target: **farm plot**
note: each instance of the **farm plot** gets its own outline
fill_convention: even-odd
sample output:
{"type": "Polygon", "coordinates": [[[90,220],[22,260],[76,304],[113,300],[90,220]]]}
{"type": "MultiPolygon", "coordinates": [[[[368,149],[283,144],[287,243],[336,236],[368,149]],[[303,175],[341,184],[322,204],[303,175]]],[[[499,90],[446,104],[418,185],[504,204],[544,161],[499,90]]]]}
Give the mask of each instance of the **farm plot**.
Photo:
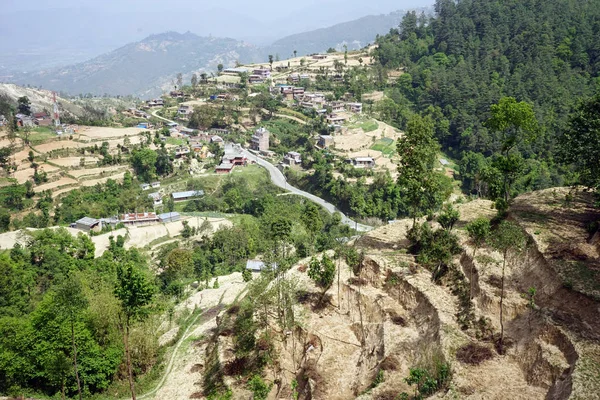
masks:
{"type": "Polygon", "coordinates": [[[80,134],[82,139],[88,138],[92,141],[101,141],[107,139],[120,138],[137,136],[145,130],[138,128],[123,128],[101,127],[85,127],[80,130],[80,134]]]}
{"type": "Polygon", "coordinates": [[[51,160],[52,163],[57,165],[61,167],[68,167],[66,168],[79,167],[81,164],[81,159],[83,158],[86,165],[98,163],[96,162],[100,159],[96,157],[86,156],[84,157],[65,157],[51,160]]]}

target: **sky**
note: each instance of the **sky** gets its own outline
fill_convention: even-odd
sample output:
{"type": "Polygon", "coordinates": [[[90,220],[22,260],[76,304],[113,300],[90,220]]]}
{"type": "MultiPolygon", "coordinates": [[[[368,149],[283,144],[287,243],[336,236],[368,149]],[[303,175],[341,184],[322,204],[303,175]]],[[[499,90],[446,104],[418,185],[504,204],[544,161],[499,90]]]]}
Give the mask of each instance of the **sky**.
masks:
{"type": "Polygon", "coordinates": [[[245,0],[64,0],[0,0],[0,38],[0,70],[17,66],[30,69],[83,61],[154,34],[170,31],[184,32],[189,31],[202,36],[229,37],[257,45],[266,45],[288,35],[325,27],[373,14],[386,14],[393,11],[433,5],[433,0],[304,0],[298,1],[278,0],[249,1],[245,0]]]}

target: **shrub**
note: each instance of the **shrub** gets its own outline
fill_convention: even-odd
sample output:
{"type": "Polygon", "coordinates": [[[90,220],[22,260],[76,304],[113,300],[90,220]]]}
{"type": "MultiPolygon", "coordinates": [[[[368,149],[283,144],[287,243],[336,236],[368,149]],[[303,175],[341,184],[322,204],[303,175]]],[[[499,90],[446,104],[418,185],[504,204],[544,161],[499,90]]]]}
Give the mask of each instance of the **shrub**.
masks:
{"type": "Polygon", "coordinates": [[[493,358],[492,350],[488,347],[475,343],[470,343],[466,345],[459,348],[456,355],[458,360],[465,364],[474,365],[479,365],[484,361],[493,358]]]}
{"type": "Polygon", "coordinates": [[[265,400],[270,392],[273,384],[267,384],[259,375],[254,375],[248,382],[248,388],[252,391],[254,400],[265,400]]]}

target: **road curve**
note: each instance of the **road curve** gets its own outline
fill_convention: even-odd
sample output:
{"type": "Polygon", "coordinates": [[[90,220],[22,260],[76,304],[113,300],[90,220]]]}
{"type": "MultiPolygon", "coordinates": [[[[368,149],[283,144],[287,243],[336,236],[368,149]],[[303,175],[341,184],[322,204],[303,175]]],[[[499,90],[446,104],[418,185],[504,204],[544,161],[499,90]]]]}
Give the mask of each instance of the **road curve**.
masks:
{"type": "MultiPolygon", "coordinates": [[[[361,232],[366,232],[375,229],[371,226],[357,223],[357,222],[349,218],[332,204],[310,193],[301,190],[287,183],[286,179],[282,172],[271,163],[245,149],[240,147],[241,151],[249,160],[254,161],[259,165],[263,167],[268,171],[273,184],[289,192],[306,198],[325,208],[326,210],[332,214],[338,212],[341,216],[342,223],[361,232]]],[[[151,113],[156,117],[170,123],[177,123],[156,114],[156,111],[151,113]]]]}
{"type": "Polygon", "coordinates": [[[245,149],[240,150],[250,161],[254,161],[259,165],[265,168],[269,172],[271,180],[274,185],[294,194],[304,197],[316,203],[324,208],[332,214],[336,212],[340,213],[342,219],[342,223],[361,232],[366,232],[372,230],[373,227],[359,223],[349,218],[339,210],[332,204],[310,193],[301,190],[287,183],[286,179],[282,172],[271,163],[245,149]]]}

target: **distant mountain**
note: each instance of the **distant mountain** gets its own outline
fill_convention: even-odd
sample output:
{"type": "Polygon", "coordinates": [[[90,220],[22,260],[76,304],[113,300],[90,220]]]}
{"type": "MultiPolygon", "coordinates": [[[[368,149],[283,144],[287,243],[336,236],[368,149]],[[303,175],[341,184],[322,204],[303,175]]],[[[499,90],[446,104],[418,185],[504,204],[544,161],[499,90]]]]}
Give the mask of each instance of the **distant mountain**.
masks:
{"type": "Polygon", "coordinates": [[[185,82],[189,84],[189,78],[193,72],[214,71],[219,63],[229,66],[240,60],[252,62],[261,60],[259,48],[233,39],[198,36],[192,33],[167,32],[162,34],[152,35],[141,41],[130,44],[82,63],[33,73],[22,73],[9,77],[10,81],[63,91],[72,94],[90,93],[97,94],[151,96],[162,92],[166,87],[171,87],[177,73],[184,74],[185,82]]]}
{"type": "Polygon", "coordinates": [[[269,54],[278,54],[282,57],[286,57],[295,50],[301,55],[323,52],[330,48],[334,48],[341,51],[345,44],[349,50],[355,50],[365,47],[368,43],[373,43],[377,35],[387,34],[391,28],[398,27],[400,22],[406,11],[396,11],[386,15],[370,15],[351,21],[337,24],[329,27],[292,35],[283,38],[273,43],[269,48],[269,54]]]}

